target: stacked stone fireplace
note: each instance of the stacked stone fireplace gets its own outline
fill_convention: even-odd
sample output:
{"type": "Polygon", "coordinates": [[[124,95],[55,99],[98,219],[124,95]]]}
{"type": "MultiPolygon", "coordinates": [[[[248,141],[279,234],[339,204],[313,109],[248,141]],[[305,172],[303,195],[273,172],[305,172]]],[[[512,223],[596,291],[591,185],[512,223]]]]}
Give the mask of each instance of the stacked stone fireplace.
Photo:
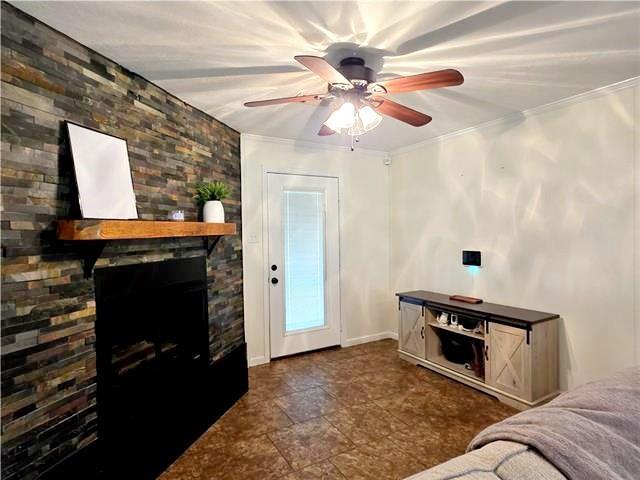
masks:
{"type": "MultiPolygon", "coordinates": [[[[201,262],[201,300],[207,303],[197,345],[203,374],[210,375],[211,392],[194,392],[185,384],[171,392],[175,401],[209,394],[218,395],[225,385],[238,385],[226,373],[234,370],[220,366],[244,357],[240,191],[239,133],[94,51],[30,17],[7,3],[2,4],[2,409],[2,479],[35,479],[50,469],[88,451],[111,434],[100,426],[102,409],[110,404],[101,402],[100,361],[100,316],[103,309],[96,284],[103,273],[131,265],[144,267],[159,262],[201,262]],[[166,220],[169,210],[182,209],[189,221],[199,217],[192,189],[198,181],[224,180],[233,193],[225,205],[228,222],[237,224],[239,234],[222,238],[209,257],[202,238],[111,241],[105,245],[90,276],[83,270],[92,247],[55,240],[54,223],[57,219],[79,218],[77,197],[63,121],[67,120],[127,139],[138,212],[141,219],[166,220]]],[[[113,322],[125,330],[124,320],[144,324],[157,306],[147,303],[148,309],[132,305],[113,322]]]]}

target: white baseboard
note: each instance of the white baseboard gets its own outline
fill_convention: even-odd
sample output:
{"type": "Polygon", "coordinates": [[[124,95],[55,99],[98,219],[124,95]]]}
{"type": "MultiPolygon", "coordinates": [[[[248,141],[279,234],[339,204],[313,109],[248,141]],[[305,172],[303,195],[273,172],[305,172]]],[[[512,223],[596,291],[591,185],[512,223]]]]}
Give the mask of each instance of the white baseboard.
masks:
{"type": "MultiPolygon", "coordinates": [[[[347,339],[341,347],[347,347],[381,340],[386,339],[392,339],[397,340],[399,335],[395,332],[380,332],[380,333],[347,339]]],[[[270,360],[263,356],[248,358],[248,366],[251,367],[263,364],[269,363],[270,360]]]]}
{"type": "Polygon", "coordinates": [[[267,357],[262,356],[258,357],[248,358],[248,366],[251,367],[263,364],[269,363],[269,360],[265,358],[267,357]]]}
{"type": "Polygon", "coordinates": [[[398,336],[396,332],[380,332],[380,333],[347,339],[345,341],[342,346],[347,347],[365,343],[367,343],[385,339],[392,339],[397,340],[398,336]]]}

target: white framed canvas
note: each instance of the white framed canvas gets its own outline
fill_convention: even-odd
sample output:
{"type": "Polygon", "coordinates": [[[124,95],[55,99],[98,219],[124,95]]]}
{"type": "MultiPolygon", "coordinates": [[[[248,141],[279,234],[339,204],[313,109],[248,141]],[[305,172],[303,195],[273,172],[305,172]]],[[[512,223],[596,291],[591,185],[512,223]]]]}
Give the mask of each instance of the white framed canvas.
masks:
{"type": "Polygon", "coordinates": [[[78,190],[81,213],[83,218],[107,219],[137,219],[138,217],[129,160],[126,140],[103,133],[93,129],[66,122],[78,190]]]}

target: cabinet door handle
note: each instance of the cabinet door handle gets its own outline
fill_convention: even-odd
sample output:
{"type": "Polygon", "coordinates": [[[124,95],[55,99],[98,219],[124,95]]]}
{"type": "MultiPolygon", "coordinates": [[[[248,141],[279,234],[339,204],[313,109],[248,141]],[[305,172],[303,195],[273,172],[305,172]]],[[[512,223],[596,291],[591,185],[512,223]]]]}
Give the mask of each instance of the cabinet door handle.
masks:
{"type": "Polygon", "coordinates": [[[421,338],[423,339],[425,338],[424,334],[425,328],[423,325],[421,328],[421,338]]]}
{"type": "Polygon", "coordinates": [[[485,356],[485,360],[487,361],[489,360],[488,353],[488,346],[485,345],[485,351],[484,349],[485,356]]]}

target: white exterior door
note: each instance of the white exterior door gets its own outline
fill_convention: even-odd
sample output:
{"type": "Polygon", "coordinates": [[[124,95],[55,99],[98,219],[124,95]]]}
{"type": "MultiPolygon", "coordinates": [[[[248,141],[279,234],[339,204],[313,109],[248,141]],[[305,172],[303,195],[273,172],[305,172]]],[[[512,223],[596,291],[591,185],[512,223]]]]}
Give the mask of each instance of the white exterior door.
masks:
{"type": "Polygon", "coordinates": [[[267,173],[268,222],[268,261],[270,344],[271,358],[278,357],[340,344],[339,253],[339,223],[338,178],[328,177],[267,173]]]}

